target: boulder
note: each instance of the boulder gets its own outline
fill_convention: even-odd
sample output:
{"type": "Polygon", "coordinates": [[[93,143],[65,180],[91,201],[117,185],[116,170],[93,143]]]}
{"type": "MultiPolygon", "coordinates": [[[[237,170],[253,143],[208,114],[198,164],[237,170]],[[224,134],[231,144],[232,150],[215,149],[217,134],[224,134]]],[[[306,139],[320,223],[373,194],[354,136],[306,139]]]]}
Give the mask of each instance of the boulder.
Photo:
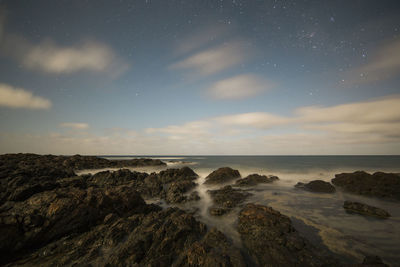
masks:
{"type": "Polygon", "coordinates": [[[391,216],[388,212],[382,209],[365,204],[357,202],[345,201],[343,207],[346,211],[352,213],[356,213],[364,215],[382,218],[387,218],[391,216]]]}
{"type": "Polygon", "coordinates": [[[334,179],[332,179],[332,183],[336,186],[343,188],[344,191],[356,194],[387,199],[400,201],[400,175],[393,173],[389,173],[377,172],[372,175],[363,171],[358,171],[353,173],[346,173],[336,174],[334,179]]]}
{"type": "Polygon", "coordinates": [[[164,197],[167,203],[182,203],[190,200],[189,199],[188,196],[185,195],[185,193],[194,188],[197,184],[192,181],[176,181],[178,182],[173,182],[168,185],[168,189],[164,190],[165,197],[164,197]]]}
{"type": "Polygon", "coordinates": [[[230,186],[226,186],[222,188],[215,190],[209,190],[207,191],[210,195],[215,205],[208,211],[213,215],[221,215],[228,212],[242,202],[251,195],[251,194],[240,189],[235,189],[230,186]]]}
{"type": "Polygon", "coordinates": [[[234,170],[228,167],[224,167],[216,170],[209,174],[206,178],[205,184],[216,184],[225,183],[240,177],[240,174],[238,170],[234,170]]]}
{"type": "Polygon", "coordinates": [[[334,186],[328,182],[327,182],[320,180],[314,180],[307,183],[306,184],[300,182],[295,185],[296,188],[300,188],[309,191],[319,193],[334,193],[336,190],[334,186]]]}
{"type": "Polygon", "coordinates": [[[247,266],[242,255],[241,254],[240,250],[233,246],[223,234],[215,228],[212,228],[206,235],[203,240],[199,242],[195,242],[187,251],[181,263],[178,263],[177,266],[217,266],[226,267],[230,266],[234,267],[247,266]]]}
{"type": "Polygon", "coordinates": [[[237,186],[254,186],[261,183],[271,183],[280,179],[276,176],[270,175],[269,176],[256,174],[251,174],[244,178],[237,180],[235,184],[237,186]]]}
{"type": "Polygon", "coordinates": [[[229,212],[231,210],[228,208],[224,208],[212,206],[212,207],[209,208],[209,211],[210,215],[217,216],[221,216],[229,212]]]}
{"type": "Polygon", "coordinates": [[[328,257],[326,257],[298,233],[293,227],[291,221],[288,217],[269,207],[260,205],[248,204],[240,211],[238,224],[237,228],[242,240],[245,249],[257,266],[338,266],[337,262],[328,257]]]}

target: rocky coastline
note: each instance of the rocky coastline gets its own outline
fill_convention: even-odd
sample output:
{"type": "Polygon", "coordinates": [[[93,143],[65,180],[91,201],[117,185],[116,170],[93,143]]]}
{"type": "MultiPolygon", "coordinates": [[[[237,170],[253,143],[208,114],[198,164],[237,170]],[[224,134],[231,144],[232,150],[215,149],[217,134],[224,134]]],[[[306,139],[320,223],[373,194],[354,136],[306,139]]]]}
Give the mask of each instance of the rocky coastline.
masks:
{"type": "MultiPolygon", "coordinates": [[[[279,180],[277,176],[266,176],[254,174],[242,179],[237,170],[226,167],[218,169],[206,177],[205,184],[221,187],[207,191],[213,203],[209,211],[213,215],[223,216],[235,209],[239,210],[236,227],[242,245],[238,246],[218,228],[208,226],[182,207],[199,201],[200,197],[196,190],[198,176],[191,168],[168,169],[148,174],[126,169],[99,172],[95,174],[76,175],[76,170],[149,166],[166,166],[162,161],[149,159],[121,160],[114,161],[101,158],[84,156],[62,156],[26,154],[7,154],[0,157],[0,265],[11,266],[164,266],[386,266],[379,257],[369,256],[361,263],[348,264],[341,261],[312,244],[295,229],[290,218],[271,207],[245,202],[252,195],[245,189],[262,183],[269,184],[279,180]],[[155,198],[167,203],[167,207],[147,203],[145,199],[155,198]]],[[[350,181],[365,179],[375,185],[380,182],[373,181],[365,174],[356,173],[336,176],[331,184],[320,181],[299,186],[309,191],[335,193],[335,186],[364,195],[366,189],[356,191],[350,181]]],[[[398,180],[391,174],[378,173],[372,176],[385,181],[369,195],[397,199],[399,193],[398,180]],[[389,181],[392,188],[385,186],[389,181]]],[[[380,212],[372,207],[368,207],[371,211],[380,212]]]]}

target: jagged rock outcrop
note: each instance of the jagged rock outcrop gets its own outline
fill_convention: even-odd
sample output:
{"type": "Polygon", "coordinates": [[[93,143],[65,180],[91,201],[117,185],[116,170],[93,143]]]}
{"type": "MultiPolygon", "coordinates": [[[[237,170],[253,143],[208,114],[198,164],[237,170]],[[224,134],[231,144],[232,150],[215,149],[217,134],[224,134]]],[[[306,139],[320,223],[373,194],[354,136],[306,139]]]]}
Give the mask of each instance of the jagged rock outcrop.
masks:
{"type": "MultiPolygon", "coordinates": [[[[60,186],[58,182],[59,179],[67,178],[76,176],[73,170],[95,168],[119,167],[128,166],[132,167],[153,165],[155,166],[164,165],[166,164],[158,160],[146,159],[120,160],[109,160],[92,156],[61,156],[47,155],[25,154],[10,154],[0,155],[0,205],[6,201],[24,201],[34,194],[54,189],[60,186]]],[[[117,178],[113,180],[120,183],[117,178]]],[[[117,174],[122,176],[122,173],[117,174]]]]}
{"type": "Polygon", "coordinates": [[[289,218],[281,214],[277,211],[269,207],[260,205],[248,204],[240,211],[239,220],[237,228],[242,240],[244,247],[257,266],[338,266],[337,262],[323,255],[294,229],[289,218]]]}
{"type": "Polygon", "coordinates": [[[386,218],[390,217],[390,214],[386,211],[382,209],[368,205],[363,203],[357,202],[345,201],[343,205],[343,208],[348,212],[352,213],[356,213],[364,215],[382,218],[386,218]]]}
{"type": "Polygon", "coordinates": [[[6,257],[13,257],[24,251],[43,246],[53,241],[68,235],[81,233],[87,231],[92,227],[102,222],[105,216],[111,213],[117,214],[120,216],[127,216],[139,213],[144,213],[158,208],[154,206],[147,205],[141,197],[133,188],[124,186],[103,189],[92,187],[86,189],[82,189],[75,187],[58,188],[54,190],[37,193],[25,201],[15,202],[9,205],[7,203],[0,207],[0,254],[6,257]]]}
{"type": "Polygon", "coordinates": [[[342,188],[346,191],[351,193],[368,196],[389,199],[396,200],[400,200],[400,177],[398,174],[392,173],[377,172],[372,175],[366,172],[362,171],[358,171],[353,173],[346,173],[336,174],[334,179],[331,180],[333,184],[342,188]]]}
{"type": "Polygon", "coordinates": [[[246,177],[238,180],[235,183],[236,186],[254,186],[261,183],[271,183],[280,179],[276,176],[270,175],[269,176],[256,174],[251,174],[246,177]]]}
{"type": "Polygon", "coordinates": [[[322,193],[332,193],[336,192],[336,190],[334,186],[328,182],[327,182],[320,180],[314,180],[307,183],[302,183],[300,182],[295,185],[296,188],[300,188],[311,192],[322,193]]]}
{"type": "Polygon", "coordinates": [[[251,194],[243,190],[234,188],[231,186],[226,186],[222,188],[215,190],[209,190],[207,191],[210,195],[215,205],[208,210],[211,215],[222,215],[228,212],[242,202],[251,195],[251,194]]]}
{"type": "Polygon", "coordinates": [[[55,265],[131,266],[245,266],[244,260],[239,250],[232,245],[222,233],[214,229],[207,233],[207,228],[203,223],[199,222],[191,215],[181,210],[174,208],[161,211],[154,210],[146,213],[136,213],[130,216],[123,216],[113,213],[108,214],[99,224],[82,233],[69,234],[44,246],[37,249],[33,253],[28,253],[11,264],[13,265],[27,265],[32,266],[55,265]]]}
{"type": "Polygon", "coordinates": [[[205,179],[205,184],[215,184],[226,183],[237,178],[240,178],[240,174],[238,170],[235,170],[228,167],[224,167],[216,170],[209,174],[205,179]]]}

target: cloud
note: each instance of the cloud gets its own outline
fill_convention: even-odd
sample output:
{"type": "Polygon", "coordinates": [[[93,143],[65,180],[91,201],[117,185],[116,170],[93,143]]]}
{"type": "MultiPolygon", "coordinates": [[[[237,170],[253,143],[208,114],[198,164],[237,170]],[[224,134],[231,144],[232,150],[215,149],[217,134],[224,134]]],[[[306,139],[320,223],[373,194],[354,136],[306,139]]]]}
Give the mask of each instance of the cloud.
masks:
{"type": "Polygon", "coordinates": [[[229,43],[226,43],[194,54],[180,61],[176,62],[169,66],[170,69],[177,70],[189,70],[193,75],[200,76],[204,76],[213,75],[220,72],[237,65],[245,61],[248,57],[251,52],[246,49],[243,42],[233,42],[229,43]]]}
{"type": "Polygon", "coordinates": [[[396,40],[383,44],[372,56],[368,63],[363,65],[348,72],[346,82],[351,84],[364,83],[369,83],[388,79],[400,74],[400,40],[396,40]]]}
{"type": "Polygon", "coordinates": [[[38,69],[50,73],[70,73],[84,70],[95,71],[105,71],[111,64],[115,57],[114,53],[110,48],[103,44],[91,41],[88,41],[72,47],[63,47],[55,45],[52,41],[45,41],[38,45],[31,46],[22,59],[23,64],[28,68],[33,69],[38,69]]]}
{"type": "Polygon", "coordinates": [[[52,105],[51,101],[45,98],[39,96],[35,96],[30,92],[20,88],[15,88],[9,85],[5,84],[0,84],[0,106],[3,106],[11,108],[15,108],[38,109],[49,109],[52,105]]]}
{"type": "Polygon", "coordinates": [[[78,130],[87,129],[89,128],[89,125],[86,123],[75,123],[67,122],[65,123],[61,123],[60,126],[61,127],[76,129],[78,130]]]}
{"type": "Polygon", "coordinates": [[[398,154],[400,147],[400,119],[393,110],[400,105],[400,96],[395,95],[385,98],[325,107],[303,107],[293,110],[291,115],[286,116],[265,112],[256,112],[235,114],[207,118],[163,127],[140,130],[125,129],[121,128],[108,130],[105,135],[93,134],[88,131],[68,131],[62,134],[56,133],[44,135],[16,134],[0,132],[0,147],[2,152],[26,152],[68,154],[82,153],[87,154],[191,154],[263,154],[274,155],[301,154],[398,154]]]}
{"type": "Polygon", "coordinates": [[[166,127],[160,128],[148,128],[144,131],[149,134],[157,133],[161,133],[171,135],[175,140],[178,136],[182,135],[198,137],[203,136],[208,136],[209,134],[209,129],[211,126],[211,122],[207,121],[192,121],[194,122],[189,122],[182,125],[171,125],[166,127]]]}
{"type": "MultiPolygon", "coordinates": [[[[168,126],[161,128],[153,128],[148,134],[162,133],[173,137],[177,140],[205,140],[209,143],[224,143],[228,147],[235,146],[240,151],[248,150],[247,145],[258,152],[261,146],[277,151],[279,147],[275,144],[281,144],[285,147],[285,151],[290,154],[290,149],[295,150],[300,146],[308,151],[311,149],[306,146],[317,146],[312,152],[330,154],[330,150],[340,153],[334,146],[341,147],[343,153],[352,154],[350,148],[362,150],[367,147],[373,147],[379,150],[378,144],[398,144],[393,147],[399,147],[400,141],[400,115],[398,111],[400,104],[400,96],[395,95],[386,98],[360,102],[356,102],[328,107],[320,107],[312,106],[295,109],[292,116],[282,116],[266,112],[257,112],[236,114],[207,118],[196,122],[194,128],[191,122],[180,125],[168,126]],[[273,132],[279,134],[272,135],[273,132]],[[346,148],[346,144],[351,146],[346,148]]],[[[392,151],[390,147],[385,147],[386,151],[392,151]]],[[[368,149],[372,153],[379,153],[368,149]]]]}
{"type": "Polygon", "coordinates": [[[285,117],[263,112],[254,112],[252,113],[247,113],[231,115],[217,117],[213,119],[215,121],[224,125],[235,126],[244,126],[251,127],[259,129],[265,129],[270,128],[274,126],[286,124],[291,120],[285,117]]]}
{"type": "Polygon", "coordinates": [[[19,34],[9,33],[4,29],[5,20],[5,16],[0,14],[0,50],[3,55],[15,59],[25,67],[32,70],[42,71],[47,73],[58,74],[67,74],[81,71],[106,72],[114,76],[121,74],[129,69],[129,65],[123,60],[107,45],[98,41],[92,40],[86,40],[71,46],[64,46],[56,43],[50,39],[46,39],[36,44],[31,42],[19,34]]]}
{"type": "Polygon", "coordinates": [[[385,98],[368,101],[345,104],[328,107],[311,106],[297,109],[296,112],[304,121],[309,122],[352,122],[372,123],[381,122],[400,122],[400,116],[399,108],[400,102],[400,95],[393,95],[385,98]]]}
{"type": "Polygon", "coordinates": [[[218,25],[212,24],[214,25],[208,25],[200,29],[196,30],[191,34],[187,36],[182,40],[179,40],[179,42],[176,46],[176,53],[179,55],[183,55],[208,45],[212,43],[216,42],[222,38],[227,36],[230,32],[229,28],[224,25],[218,25]]]}
{"type": "Polygon", "coordinates": [[[208,89],[208,93],[212,98],[217,99],[242,99],[252,97],[261,93],[267,90],[273,86],[272,83],[269,82],[254,75],[248,74],[242,74],[225,79],[217,82],[212,85],[208,89]]]}

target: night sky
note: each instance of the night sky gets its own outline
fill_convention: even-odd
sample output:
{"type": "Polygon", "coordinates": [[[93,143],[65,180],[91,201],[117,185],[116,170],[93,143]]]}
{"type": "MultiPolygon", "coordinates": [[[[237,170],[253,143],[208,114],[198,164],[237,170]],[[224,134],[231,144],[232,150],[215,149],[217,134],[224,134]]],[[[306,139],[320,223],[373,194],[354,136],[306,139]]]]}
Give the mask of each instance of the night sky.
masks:
{"type": "Polygon", "coordinates": [[[64,154],[134,154],[138,155],[209,154],[262,154],[267,155],[290,154],[400,154],[400,4],[399,0],[309,1],[189,1],[146,0],[128,1],[40,1],[0,1],[0,153],[21,152],[64,154]]]}

